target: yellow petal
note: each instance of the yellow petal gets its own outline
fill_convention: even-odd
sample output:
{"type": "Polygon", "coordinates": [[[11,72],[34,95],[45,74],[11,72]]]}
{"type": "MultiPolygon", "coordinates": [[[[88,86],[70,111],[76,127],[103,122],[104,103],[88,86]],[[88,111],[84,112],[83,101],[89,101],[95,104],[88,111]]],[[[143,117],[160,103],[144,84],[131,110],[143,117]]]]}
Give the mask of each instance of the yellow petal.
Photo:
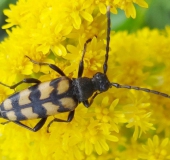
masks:
{"type": "Polygon", "coordinates": [[[99,142],[102,147],[107,151],[109,151],[109,147],[105,140],[104,139],[100,139],[99,142]]]}
{"type": "Polygon", "coordinates": [[[73,12],[71,15],[74,21],[73,20],[73,25],[75,29],[79,29],[80,28],[81,20],[81,19],[78,12],[73,12]]]}
{"type": "Polygon", "coordinates": [[[2,29],[6,29],[11,27],[15,24],[11,23],[9,23],[4,25],[3,24],[2,29]]]}
{"type": "Polygon", "coordinates": [[[105,137],[107,138],[107,139],[111,141],[117,142],[118,140],[118,138],[117,137],[112,135],[109,135],[105,137]]]}
{"type": "Polygon", "coordinates": [[[110,107],[110,111],[113,111],[115,107],[115,105],[116,107],[119,101],[119,99],[115,99],[111,104],[110,107]]]}
{"type": "Polygon", "coordinates": [[[134,6],[133,3],[128,3],[128,5],[126,7],[125,13],[128,18],[131,16],[133,18],[137,17],[136,16],[136,11],[134,6]]]}
{"type": "Polygon", "coordinates": [[[83,11],[80,12],[80,13],[83,18],[88,21],[91,22],[93,21],[93,19],[92,15],[87,12],[83,11]]]}
{"type": "Polygon", "coordinates": [[[169,138],[165,138],[162,142],[160,146],[162,149],[163,147],[164,149],[165,145],[166,147],[169,142],[169,138]]]}
{"type": "Polygon", "coordinates": [[[105,14],[106,12],[106,7],[103,3],[99,3],[99,9],[102,14],[105,14]]]}
{"type": "Polygon", "coordinates": [[[62,44],[59,44],[54,46],[53,45],[52,50],[56,55],[60,56],[64,56],[68,53],[67,52],[65,48],[62,44]]]}
{"type": "Polygon", "coordinates": [[[135,3],[142,7],[147,8],[148,8],[148,4],[143,0],[136,0],[136,2],[135,3]]]}
{"type": "Polygon", "coordinates": [[[98,155],[101,155],[102,154],[102,150],[101,146],[98,141],[97,141],[94,146],[95,146],[95,149],[98,155]]]}
{"type": "Polygon", "coordinates": [[[40,51],[44,54],[47,54],[48,53],[50,49],[50,45],[44,44],[42,44],[38,47],[37,47],[36,51],[40,51]]]}

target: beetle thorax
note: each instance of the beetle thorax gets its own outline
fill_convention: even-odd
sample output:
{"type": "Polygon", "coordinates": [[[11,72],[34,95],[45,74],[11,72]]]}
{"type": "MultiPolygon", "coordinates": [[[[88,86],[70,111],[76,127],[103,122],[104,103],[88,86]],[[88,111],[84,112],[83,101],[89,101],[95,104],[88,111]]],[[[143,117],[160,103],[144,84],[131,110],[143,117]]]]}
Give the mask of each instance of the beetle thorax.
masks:
{"type": "Polygon", "coordinates": [[[75,95],[79,102],[82,102],[89,99],[95,91],[96,91],[93,83],[91,78],[84,77],[80,77],[82,78],[73,79],[74,92],[73,94],[75,95]]]}
{"type": "Polygon", "coordinates": [[[94,92],[99,91],[99,92],[103,92],[107,91],[110,87],[110,83],[106,75],[102,73],[99,72],[97,73],[92,77],[94,78],[80,77],[82,78],[73,79],[74,93],[73,93],[79,101],[80,102],[86,101],[87,100],[92,96],[94,92]]]}

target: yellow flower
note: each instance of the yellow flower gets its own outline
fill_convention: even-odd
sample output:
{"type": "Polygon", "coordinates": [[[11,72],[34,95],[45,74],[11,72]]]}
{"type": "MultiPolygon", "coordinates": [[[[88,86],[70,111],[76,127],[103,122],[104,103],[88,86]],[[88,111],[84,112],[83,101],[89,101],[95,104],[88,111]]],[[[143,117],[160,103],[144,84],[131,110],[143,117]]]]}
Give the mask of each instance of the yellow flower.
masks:
{"type": "Polygon", "coordinates": [[[169,148],[169,138],[166,138],[162,140],[162,143],[160,140],[157,134],[153,137],[153,141],[150,137],[148,140],[146,145],[143,145],[143,152],[140,156],[140,158],[150,160],[159,160],[157,159],[161,160],[170,159],[169,148]]]}
{"type": "Polygon", "coordinates": [[[118,133],[119,131],[118,127],[118,123],[124,123],[126,122],[125,115],[120,112],[122,111],[115,111],[115,108],[119,101],[118,99],[117,99],[112,102],[110,102],[108,97],[106,96],[105,96],[102,101],[101,105],[97,105],[95,106],[94,104],[96,114],[96,118],[101,122],[106,123],[110,123],[112,128],[112,130],[113,130],[118,133]],[[109,103],[109,107],[108,105],[109,103]]]}
{"type": "Polygon", "coordinates": [[[143,103],[143,98],[138,98],[138,96],[137,94],[136,96],[134,91],[129,91],[132,93],[129,95],[129,99],[132,99],[133,102],[130,104],[128,104],[123,107],[124,109],[125,115],[127,119],[128,123],[126,126],[128,128],[134,127],[134,131],[133,138],[136,139],[141,136],[143,132],[145,133],[150,129],[154,130],[153,124],[149,121],[151,121],[150,115],[151,117],[151,112],[148,111],[148,107],[151,105],[148,103],[143,103]]]}
{"type": "Polygon", "coordinates": [[[147,52],[150,48],[151,47],[147,45],[146,38],[148,38],[148,34],[145,38],[144,36],[149,32],[144,29],[143,30],[133,34],[128,34],[127,31],[116,33],[111,40],[111,46],[116,46],[118,47],[113,47],[110,54],[114,55],[110,57],[109,61],[114,63],[114,65],[108,67],[115,71],[114,78],[115,76],[117,82],[126,84],[139,86],[149,77],[148,74],[147,70],[145,68],[151,67],[153,66],[153,62],[149,60],[149,58],[147,52]],[[123,44],[126,42],[126,45],[123,44]],[[126,77],[126,78],[123,77],[127,76],[126,77]],[[124,41],[121,40],[123,39],[124,41]],[[138,49],[141,48],[140,50],[138,49]]]}
{"type": "MultiPolygon", "coordinates": [[[[84,63],[85,68],[84,71],[84,75],[89,75],[87,76],[92,77],[97,71],[101,70],[103,62],[102,57],[103,57],[105,52],[104,50],[104,46],[103,42],[99,41],[98,41],[96,37],[94,37],[91,42],[87,44],[87,49],[85,54],[84,63]]],[[[76,69],[76,71],[74,75],[74,77],[77,77],[78,70],[77,66],[79,66],[80,58],[81,60],[82,50],[85,44],[83,44],[79,46],[68,45],[67,47],[68,51],[72,54],[70,54],[66,57],[65,58],[71,62],[71,65],[67,67],[66,68],[67,71],[72,72],[76,69]],[[78,55],[80,56],[75,56],[78,55]]]]}
{"type": "Polygon", "coordinates": [[[136,16],[136,11],[133,3],[135,3],[142,7],[148,8],[146,7],[148,7],[147,3],[143,0],[122,0],[124,1],[120,0],[115,0],[114,3],[119,6],[120,9],[124,10],[127,17],[130,17],[135,18],[136,16]]]}

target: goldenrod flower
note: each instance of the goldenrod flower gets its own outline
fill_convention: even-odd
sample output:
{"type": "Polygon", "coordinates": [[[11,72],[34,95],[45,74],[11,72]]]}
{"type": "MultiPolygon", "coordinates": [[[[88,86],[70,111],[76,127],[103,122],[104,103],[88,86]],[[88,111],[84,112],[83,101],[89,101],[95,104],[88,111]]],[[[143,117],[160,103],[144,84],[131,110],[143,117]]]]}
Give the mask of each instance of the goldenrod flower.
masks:
{"type": "Polygon", "coordinates": [[[148,103],[143,103],[143,96],[142,98],[138,97],[138,96],[134,91],[130,91],[129,98],[130,99],[132,100],[132,103],[128,104],[123,107],[124,109],[125,115],[127,119],[127,123],[129,123],[125,126],[128,128],[134,127],[134,132],[133,136],[135,140],[136,139],[141,136],[142,132],[147,133],[145,132],[151,129],[154,130],[153,124],[149,121],[151,121],[151,112],[149,112],[148,107],[151,105],[148,103]]]}
{"type": "Polygon", "coordinates": [[[158,136],[156,134],[153,138],[153,141],[150,137],[148,140],[146,145],[143,145],[143,154],[140,155],[140,158],[150,160],[163,160],[167,159],[166,160],[170,159],[169,146],[169,139],[167,138],[163,139],[161,143],[160,140],[158,136]]]}

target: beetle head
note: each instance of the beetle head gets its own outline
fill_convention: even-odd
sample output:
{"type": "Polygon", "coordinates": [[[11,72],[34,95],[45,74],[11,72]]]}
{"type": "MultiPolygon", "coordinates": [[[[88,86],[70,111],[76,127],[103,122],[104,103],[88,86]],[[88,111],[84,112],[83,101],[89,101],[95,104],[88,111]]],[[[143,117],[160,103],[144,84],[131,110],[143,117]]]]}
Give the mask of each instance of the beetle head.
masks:
{"type": "Polygon", "coordinates": [[[103,92],[107,91],[110,87],[111,86],[110,82],[107,77],[106,74],[98,72],[93,76],[92,81],[95,87],[95,90],[97,90],[101,92],[103,92]]]}

